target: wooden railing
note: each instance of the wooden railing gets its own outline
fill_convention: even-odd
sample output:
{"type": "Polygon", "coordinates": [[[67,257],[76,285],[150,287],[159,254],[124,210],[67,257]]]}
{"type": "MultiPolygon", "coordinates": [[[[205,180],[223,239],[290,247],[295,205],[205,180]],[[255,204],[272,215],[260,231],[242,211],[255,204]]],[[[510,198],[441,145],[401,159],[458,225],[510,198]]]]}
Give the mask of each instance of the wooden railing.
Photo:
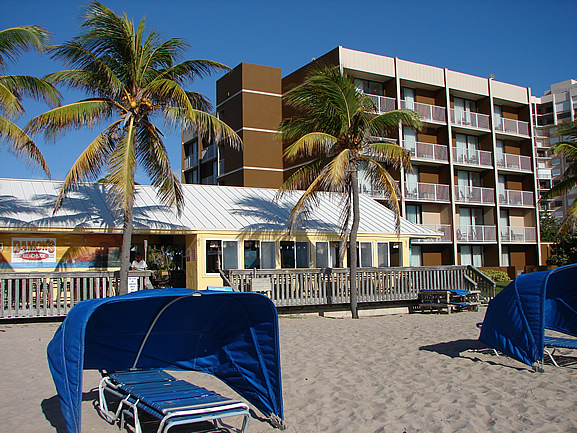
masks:
{"type": "MultiPolygon", "coordinates": [[[[0,319],[55,317],[65,316],[72,307],[82,300],[116,296],[118,284],[118,272],[58,272],[40,273],[2,272],[0,276],[0,319]]],[[[315,269],[229,270],[228,275],[231,284],[236,290],[262,292],[269,296],[278,307],[298,307],[327,306],[350,303],[350,274],[347,268],[331,269],[315,269]]],[[[358,303],[379,303],[395,301],[417,301],[419,291],[427,289],[456,289],[479,290],[486,300],[494,296],[495,283],[472,266],[443,266],[439,267],[391,268],[360,268],[357,275],[358,303]]],[[[151,271],[131,272],[130,277],[139,277],[139,287],[144,287],[144,278],[150,276],[151,271]]]]}
{"type": "MultiPolygon", "coordinates": [[[[350,302],[350,282],[348,269],[334,269],[228,270],[228,276],[234,288],[240,291],[256,291],[264,293],[271,298],[277,307],[334,305],[339,304],[346,304],[350,302]]],[[[358,303],[417,300],[419,291],[427,289],[454,289],[481,290],[484,297],[489,298],[493,295],[490,285],[485,276],[471,266],[445,266],[439,267],[393,268],[360,268],[357,273],[358,303]]]]}
{"type": "MultiPolygon", "coordinates": [[[[65,316],[74,305],[83,300],[113,296],[117,294],[119,272],[36,272],[32,273],[16,272],[0,272],[0,319],[50,317],[65,316]]],[[[131,271],[129,276],[139,278],[139,287],[144,287],[144,278],[151,276],[151,271],[131,271]]]]}

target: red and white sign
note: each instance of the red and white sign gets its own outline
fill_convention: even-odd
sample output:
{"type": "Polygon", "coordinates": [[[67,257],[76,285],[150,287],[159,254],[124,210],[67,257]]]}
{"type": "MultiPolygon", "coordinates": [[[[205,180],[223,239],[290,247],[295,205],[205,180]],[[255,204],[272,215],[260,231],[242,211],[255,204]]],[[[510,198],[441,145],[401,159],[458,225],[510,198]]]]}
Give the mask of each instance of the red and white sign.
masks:
{"type": "Polygon", "coordinates": [[[56,262],[56,238],[12,238],[12,263],[51,262],[56,262]]]}

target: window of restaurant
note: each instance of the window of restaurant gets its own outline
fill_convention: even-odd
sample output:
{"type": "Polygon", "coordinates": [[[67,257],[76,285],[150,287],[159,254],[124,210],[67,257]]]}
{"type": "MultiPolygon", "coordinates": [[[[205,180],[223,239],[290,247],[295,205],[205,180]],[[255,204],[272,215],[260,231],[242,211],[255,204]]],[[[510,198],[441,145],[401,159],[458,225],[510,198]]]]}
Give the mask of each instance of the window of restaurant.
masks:
{"type": "Polygon", "coordinates": [[[310,261],[309,242],[280,241],[281,264],[281,268],[310,268],[310,261]]]}
{"type": "Polygon", "coordinates": [[[390,266],[389,259],[389,243],[387,242],[377,242],[377,266],[380,267],[388,267],[390,266]]]}
{"type": "Polygon", "coordinates": [[[262,241],[260,244],[261,253],[260,258],[261,256],[261,269],[276,269],[276,242],[272,241],[262,241]]]}
{"type": "Polygon", "coordinates": [[[260,250],[259,241],[255,241],[245,240],[244,243],[244,269],[260,269],[260,250]]]}
{"type": "Polygon", "coordinates": [[[233,269],[238,269],[238,241],[234,240],[206,240],[206,273],[218,273],[219,267],[219,260],[221,264],[220,268],[224,270],[233,269]]]}

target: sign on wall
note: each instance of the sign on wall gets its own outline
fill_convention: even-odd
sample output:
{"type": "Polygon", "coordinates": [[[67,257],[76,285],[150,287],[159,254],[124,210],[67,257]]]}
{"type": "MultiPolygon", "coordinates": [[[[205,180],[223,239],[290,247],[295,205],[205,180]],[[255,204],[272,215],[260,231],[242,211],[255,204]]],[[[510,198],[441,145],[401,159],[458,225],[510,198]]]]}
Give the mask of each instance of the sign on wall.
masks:
{"type": "Polygon", "coordinates": [[[12,263],[56,262],[56,238],[12,238],[12,263]]]}

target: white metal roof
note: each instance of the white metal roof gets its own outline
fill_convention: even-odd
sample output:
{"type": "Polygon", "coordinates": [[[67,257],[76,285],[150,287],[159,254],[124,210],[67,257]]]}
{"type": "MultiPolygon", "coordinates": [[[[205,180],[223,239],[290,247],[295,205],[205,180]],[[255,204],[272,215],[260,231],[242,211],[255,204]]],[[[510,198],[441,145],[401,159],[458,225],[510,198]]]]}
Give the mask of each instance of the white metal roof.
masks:
{"type": "MultiPolygon", "coordinates": [[[[301,194],[292,193],[275,202],[276,189],[213,186],[203,185],[183,185],[185,204],[182,215],[178,216],[175,210],[162,206],[152,186],[137,186],[134,210],[134,229],[140,231],[193,233],[199,231],[240,231],[251,232],[287,230],[289,214],[301,194]]],[[[37,229],[52,230],[78,230],[99,231],[122,230],[122,218],[108,194],[106,185],[97,183],[84,183],[65,200],[61,209],[53,216],[53,207],[62,182],[42,180],[0,179],[0,229],[23,230],[37,229]]],[[[339,233],[341,225],[339,219],[341,208],[339,195],[323,194],[318,205],[297,232],[310,232],[339,233]]],[[[359,234],[395,234],[394,213],[370,198],[360,196],[361,215],[359,234]]],[[[439,236],[438,232],[402,219],[401,234],[413,237],[439,236]]]]}

